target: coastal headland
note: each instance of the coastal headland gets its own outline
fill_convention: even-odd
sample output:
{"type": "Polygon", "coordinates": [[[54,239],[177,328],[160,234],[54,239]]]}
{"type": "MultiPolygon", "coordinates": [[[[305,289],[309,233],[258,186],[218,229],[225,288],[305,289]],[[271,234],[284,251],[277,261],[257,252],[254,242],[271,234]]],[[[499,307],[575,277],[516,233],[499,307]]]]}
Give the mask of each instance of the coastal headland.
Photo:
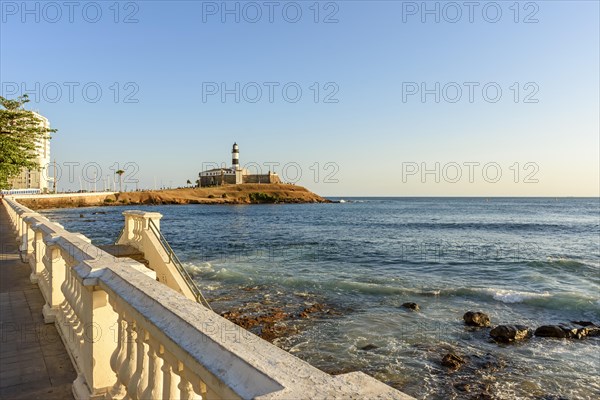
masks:
{"type": "Polygon", "coordinates": [[[289,184],[239,184],[200,188],[188,188],[125,192],[89,193],[66,194],[29,197],[20,197],[19,202],[32,209],[64,208],[97,206],[134,205],[191,204],[252,204],[275,203],[326,203],[330,201],[310,191],[303,187],[289,184]]]}

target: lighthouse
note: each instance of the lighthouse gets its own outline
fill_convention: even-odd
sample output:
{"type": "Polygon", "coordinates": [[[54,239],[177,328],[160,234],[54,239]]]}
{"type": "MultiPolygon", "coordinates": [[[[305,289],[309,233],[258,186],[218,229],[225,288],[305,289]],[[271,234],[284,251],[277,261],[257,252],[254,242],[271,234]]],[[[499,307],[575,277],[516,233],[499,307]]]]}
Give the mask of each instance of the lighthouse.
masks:
{"type": "Polygon", "coordinates": [[[232,170],[235,174],[235,184],[239,184],[243,183],[243,178],[244,172],[241,167],[239,163],[239,148],[237,144],[238,143],[234,143],[232,149],[232,170]]]}
{"type": "Polygon", "coordinates": [[[238,143],[234,143],[232,149],[232,169],[236,171],[241,169],[239,163],[239,148],[237,144],[238,143]]]}
{"type": "Polygon", "coordinates": [[[239,147],[237,143],[234,143],[231,150],[232,158],[232,163],[231,167],[221,166],[223,167],[204,170],[199,173],[200,187],[207,187],[228,184],[264,184],[262,183],[279,184],[281,182],[277,174],[269,171],[269,174],[250,174],[248,170],[242,167],[239,160],[239,147]]]}

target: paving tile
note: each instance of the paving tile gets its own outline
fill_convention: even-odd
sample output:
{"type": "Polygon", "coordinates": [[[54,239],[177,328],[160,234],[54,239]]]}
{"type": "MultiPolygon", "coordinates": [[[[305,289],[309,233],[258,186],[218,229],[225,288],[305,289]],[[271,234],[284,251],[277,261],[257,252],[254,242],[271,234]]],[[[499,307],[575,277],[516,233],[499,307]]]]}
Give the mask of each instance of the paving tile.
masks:
{"type": "Polygon", "coordinates": [[[30,383],[23,384],[0,389],[0,399],[23,400],[31,400],[35,399],[46,400],[66,400],[73,399],[72,389],[71,384],[64,384],[48,387],[48,383],[44,380],[34,385],[30,383]]]}
{"type": "MultiPolygon", "coordinates": [[[[29,277],[31,271],[29,265],[21,262],[15,245],[2,245],[0,257],[0,399],[41,399],[48,400],[73,398],[71,385],[77,375],[54,324],[43,323],[42,307],[46,303],[38,287],[30,282],[29,277]]],[[[14,243],[16,237],[8,218],[3,204],[0,204],[0,243],[5,244],[14,243]]]]}

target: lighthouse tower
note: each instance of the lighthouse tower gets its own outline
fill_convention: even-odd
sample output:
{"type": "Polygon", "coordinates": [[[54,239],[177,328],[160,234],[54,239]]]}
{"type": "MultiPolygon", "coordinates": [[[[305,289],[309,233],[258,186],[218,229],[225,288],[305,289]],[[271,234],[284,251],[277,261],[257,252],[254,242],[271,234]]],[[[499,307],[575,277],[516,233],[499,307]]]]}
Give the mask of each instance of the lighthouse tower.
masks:
{"type": "Polygon", "coordinates": [[[243,183],[243,171],[239,163],[239,147],[236,142],[235,144],[234,142],[232,149],[232,170],[234,171],[235,175],[235,184],[239,184],[243,183]]]}
{"type": "Polygon", "coordinates": [[[233,144],[232,153],[232,169],[237,170],[241,169],[239,163],[239,148],[236,142],[233,144]]]}

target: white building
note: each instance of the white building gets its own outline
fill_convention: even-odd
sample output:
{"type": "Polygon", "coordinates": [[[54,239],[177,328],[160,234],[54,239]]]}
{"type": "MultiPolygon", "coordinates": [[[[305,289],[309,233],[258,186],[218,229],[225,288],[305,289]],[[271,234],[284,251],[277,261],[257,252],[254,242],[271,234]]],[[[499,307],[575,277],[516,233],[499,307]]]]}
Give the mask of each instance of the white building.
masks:
{"type": "MultiPolygon", "coordinates": [[[[43,139],[38,142],[37,151],[37,156],[35,160],[39,165],[39,169],[31,169],[23,168],[20,174],[11,180],[11,184],[12,190],[27,190],[28,193],[33,191],[46,192],[53,190],[53,178],[49,176],[51,171],[47,171],[50,165],[50,139],[43,139]]],[[[49,128],[50,126],[48,119],[34,111],[34,115],[39,119],[42,126],[49,128]]]]}

